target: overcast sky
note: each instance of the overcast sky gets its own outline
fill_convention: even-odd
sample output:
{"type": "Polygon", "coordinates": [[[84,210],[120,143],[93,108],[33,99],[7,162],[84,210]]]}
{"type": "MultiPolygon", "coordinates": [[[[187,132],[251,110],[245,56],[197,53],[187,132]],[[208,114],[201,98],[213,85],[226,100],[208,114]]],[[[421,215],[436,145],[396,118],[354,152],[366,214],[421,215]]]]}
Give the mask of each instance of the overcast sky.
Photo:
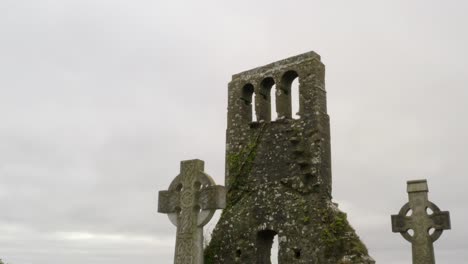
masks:
{"type": "Polygon", "coordinates": [[[468,190],[468,88],[468,2],[463,0],[321,1],[270,1],[89,0],[0,0],[0,257],[12,264],[77,264],[172,263],[175,229],[166,217],[157,213],[157,191],[165,189],[178,173],[180,160],[198,158],[205,160],[207,172],[220,184],[224,183],[224,136],[226,124],[227,86],[232,74],[311,50],[320,54],[327,68],[326,85],[331,122],[334,198],[341,206],[379,264],[410,264],[410,245],[399,235],[391,232],[390,215],[396,213],[407,200],[406,180],[428,178],[431,198],[440,208],[451,212],[453,230],[445,232],[435,246],[438,263],[461,263],[468,259],[468,190]]]}

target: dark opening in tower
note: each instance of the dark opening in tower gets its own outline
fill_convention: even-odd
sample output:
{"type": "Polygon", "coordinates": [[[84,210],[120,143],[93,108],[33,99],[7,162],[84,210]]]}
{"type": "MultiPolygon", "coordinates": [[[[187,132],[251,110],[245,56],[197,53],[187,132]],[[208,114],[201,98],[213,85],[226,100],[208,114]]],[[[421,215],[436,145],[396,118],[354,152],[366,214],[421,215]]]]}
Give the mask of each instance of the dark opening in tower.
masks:
{"type": "MultiPolygon", "coordinates": [[[[267,122],[271,121],[271,111],[272,113],[271,100],[272,102],[271,93],[272,89],[275,84],[274,78],[268,77],[261,82],[256,99],[256,105],[257,121],[263,121],[267,122]]],[[[273,94],[273,100],[275,100],[275,94],[273,94]]],[[[272,110],[275,111],[275,118],[276,116],[276,109],[272,110]]]]}
{"type": "Polygon", "coordinates": [[[248,83],[244,85],[242,89],[241,97],[240,99],[244,102],[241,105],[243,116],[244,116],[246,121],[249,122],[256,121],[255,107],[253,107],[252,103],[254,100],[254,87],[252,84],[248,83]]]}
{"type": "Polygon", "coordinates": [[[280,118],[292,118],[297,119],[300,117],[296,114],[300,112],[299,106],[300,104],[299,85],[299,81],[298,74],[294,71],[291,70],[284,73],[281,79],[281,83],[279,89],[277,99],[277,108],[278,114],[280,118]]]}
{"type": "MultiPolygon", "coordinates": [[[[272,249],[275,238],[275,235],[277,238],[277,234],[275,231],[271,230],[262,230],[257,233],[257,264],[272,264],[272,257],[277,258],[277,256],[272,256],[272,249]]],[[[277,261],[273,262],[277,264],[277,261]]]]}

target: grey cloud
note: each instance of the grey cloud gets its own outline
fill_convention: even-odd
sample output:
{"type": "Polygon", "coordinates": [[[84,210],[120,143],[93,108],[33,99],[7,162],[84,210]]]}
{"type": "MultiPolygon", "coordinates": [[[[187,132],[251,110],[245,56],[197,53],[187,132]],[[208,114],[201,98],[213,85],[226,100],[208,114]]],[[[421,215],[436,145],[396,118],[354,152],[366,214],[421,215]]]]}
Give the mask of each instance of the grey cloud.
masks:
{"type": "Polygon", "coordinates": [[[328,108],[331,117],[334,195],[379,263],[409,263],[411,247],[397,234],[391,233],[389,214],[397,212],[406,199],[405,180],[428,177],[431,199],[452,214],[453,230],[445,233],[435,246],[439,263],[458,263],[467,257],[465,239],[467,235],[466,192],[468,113],[466,105],[468,76],[466,67],[468,39],[465,3],[430,1],[300,1],[288,3],[277,1],[238,1],[231,3],[216,1],[79,1],[71,0],[13,1],[7,0],[0,3],[0,153],[0,257],[13,264],[28,263],[171,263],[175,229],[165,216],[156,213],[157,191],[166,188],[179,170],[179,161],[196,157],[205,160],[207,172],[219,183],[224,182],[224,145],[227,87],[231,74],[313,49],[319,53],[327,67],[328,108]]]}

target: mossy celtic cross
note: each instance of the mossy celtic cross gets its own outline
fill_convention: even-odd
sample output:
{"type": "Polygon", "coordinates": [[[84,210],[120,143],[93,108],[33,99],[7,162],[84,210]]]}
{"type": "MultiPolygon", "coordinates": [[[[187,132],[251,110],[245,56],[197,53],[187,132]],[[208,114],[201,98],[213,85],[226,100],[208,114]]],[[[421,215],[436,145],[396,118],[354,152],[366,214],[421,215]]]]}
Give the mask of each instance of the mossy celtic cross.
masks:
{"type": "Polygon", "coordinates": [[[223,186],[216,185],[211,177],[204,172],[204,162],[196,159],[181,162],[181,169],[180,173],[171,183],[168,190],[159,192],[158,212],[168,214],[170,221],[177,227],[176,246],[174,261],[175,264],[199,264],[203,263],[203,226],[207,224],[211,219],[216,209],[221,209],[225,207],[225,198],[226,194],[223,186]]]}
{"type": "Polygon", "coordinates": [[[451,228],[449,212],[443,212],[434,204],[428,200],[428,186],[426,180],[419,180],[415,181],[408,181],[407,186],[407,190],[409,197],[409,202],[405,204],[397,215],[392,215],[392,232],[400,232],[403,237],[412,244],[413,260],[413,264],[435,264],[433,244],[441,235],[443,231],[451,228]],[[410,234],[409,230],[413,230],[414,234],[410,234]],[[429,213],[429,209],[433,212],[429,213]]]}

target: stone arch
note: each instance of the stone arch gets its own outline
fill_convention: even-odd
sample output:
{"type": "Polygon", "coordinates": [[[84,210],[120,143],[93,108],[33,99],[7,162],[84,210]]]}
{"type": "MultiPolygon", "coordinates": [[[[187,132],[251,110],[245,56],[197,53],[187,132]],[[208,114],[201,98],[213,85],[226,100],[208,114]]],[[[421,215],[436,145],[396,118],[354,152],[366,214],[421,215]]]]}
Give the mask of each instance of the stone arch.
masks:
{"type": "Polygon", "coordinates": [[[262,231],[258,231],[257,236],[256,246],[257,254],[257,264],[271,264],[271,260],[272,256],[271,257],[273,243],[275,238],[278,234],[276,231],[272,230],[260,230],[262,231]]]}
{"type": "Polygon", "coordinates": [[[290,118],[297,117],[295,112],[300,112],[299,105],[300,105],[299,100],[299,76],[297,72],[293,70],[289,70],[282,75],[277,97],[277,109],[279,118],[290,118]],[[291,101],[294,100],[294,102],[291,101]]]}
{"type": "Polygon", "coordinates": [[[273,78],[272,77],[268,77],[264,79],[263,79],[258,90],[255,103],[256,105],[257,120],[260,121],[264,120],[263,121],[267,122],[271,121],[271,91],[274,86],[275,86],[275,82],[273,78]]]}
{"type": "Polygon", "coordinates": [[[254,100],[255,95],[254,94],[254,86],[250,83],[246,83],[242,88],[241,92],[241,96],[240,98],[243,103],[241,103],[241,107],[245,111],[241,111],[245,114],[245,119],[250,122],[255,121],[256,117],[255,112],[255,108],[251,105],[254,100]]]}

